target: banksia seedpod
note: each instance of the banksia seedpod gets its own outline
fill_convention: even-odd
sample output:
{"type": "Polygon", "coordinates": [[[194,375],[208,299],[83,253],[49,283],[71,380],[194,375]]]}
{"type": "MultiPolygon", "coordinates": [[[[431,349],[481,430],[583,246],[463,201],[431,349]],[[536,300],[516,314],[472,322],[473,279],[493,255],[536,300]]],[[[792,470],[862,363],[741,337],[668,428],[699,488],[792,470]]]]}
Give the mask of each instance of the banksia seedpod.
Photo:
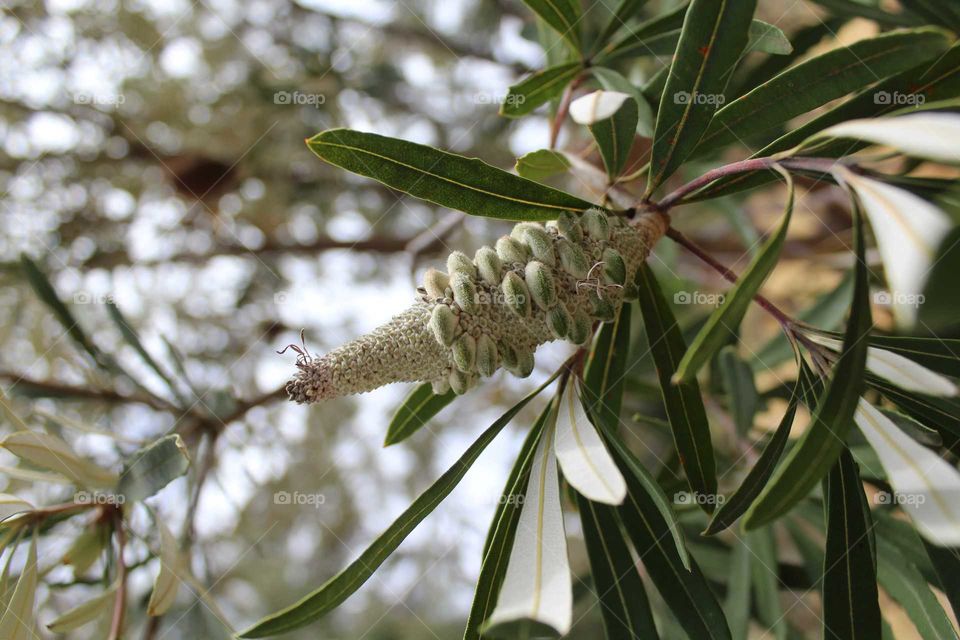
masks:
{"type": "Polygon", "coordinates": [[[476,355],[475,362],[478,373],[483,376],[490,376],[494,374],[499,364],[498,359],[498,350],[496,344],[489,336],[484,334],[479,337],[476,341],[476,355]]]}
{"type": "Polygon", "coordinates": [[[476,286],[470,276],[462,271],[458,271],[453,273],[450,284],[453,291],[455,302],[465,311],[472,313],[476,312],[480,306],[478,299],[476,286]]]}
{"type": "Polygon", "coordinates": [[[471,278],[475,278],[477,274],[476,268],[472,261],[463,253],[459,251],[453,251],[447,259],[447,272],[452,280],[457,273],[462,273],[471,278]]]}
{"type": "Polygon", "coordinates": [[[534,259],[547,265],[553,267],[556,263],[553,238],[544,227],[536,225],[529,225],[524,230],[522,239],[527,244],[534,259]]]}
{"type": "Polygon", "coordinates": [[[565,339],[569,334],[572,321],[570,314],[562,302],[558,302],[546,313],[546,322],[552,333],[559,339],[565,339]]]}
{"type": "Polygon", "coordinates": [[[449,387],[458,395],[463,395],[470,388],[470,380],[469,375],[458,369],[454,369],[448,374],[449,387]]]}
{"type": "Polygon", "coordinates": [[[449,286],[449,277],[445,273],[433,268],[429,268],[424,275],[423,285],[429,297],[435,300],[444,298],[446,295],[446,290],[449,286]]]}
{"type": "Polygon", "coordinates": [[[516,263],[524,263],[528,258],[528,250],[526,246],[511,236],[502,236],[496,243],[496,252],[498,256],[504,264],[509,265],[516,263]]]}
{"type": "Polygon", "coordinates": [[[474,262],[478,270],[481,279],[488,284],[495,286],[499,284],[501,280],[502,263],[500,258],[495,250],[489,247],[481,247],[475,254],[474,262]]]}
{"type": "Polygon", "coordinates": [[[546,310],[551,308],[556,303],[556,290],[554,278],[549,268],[543,263],[536,261],[532,261],[526,264],[524,281],[528,289],[533,300],[540,309],[546,310]]]}
{"type": "Polygon", "coordinates": [[[474,369],[476,360],[477,346],[476,341],[470,334],[463,334],[453,342],[451,351],[454,362],[458,369],[466,373],[471,373],[474,369]]]}
{"type": "Polygon", "coordinates": [[[564,211],[559,214],[556,221],[557,228],[561,235],[567,239],[575,243],[580,243],[583,239],[583,231],[581,226],[575,215],[569,212],[564,211]]]}
{"type": "Polygon", "coordinates": [[[604,241],[608,239],[610,234],[609,222],[605,213],[598,209],[590,209],[585,212],[582,217],[582,222],[588,234],[594,239],[604,241]]]}
{"type": "Polygon", "coordinates": [[[522,279],[515,272],[511,271],[504,276],[501,286],[502,295],[504,296],[504,304],[518,316],[524,318],[530,315],[531,307],[531,297],[527,287],[522,279]]]}
{"type": "Polygon", "coordinates": [[[297,361],[298,372],[286,387],[292,400],[303,403],[369,391],[392,382],[431,382],[436,393],[464,393],[476,383],[478,375],[489,376],[501,367],[524,377],[534,369],[534,353],[539,345],[561,337],[579,345],[588,343],[596,322],[613,319],[625,297],[636,294],[633,276],[653,245],[666,231],[666,216],[643,212],[628,224],[619,219],[609,219],[602,210],[590,210],[579,220],[571,213],[560,213],[554,229],[530,222],[518,224],[511,235],[498,239],[495,249],[484,247],[475,254],[476,265],[460,252],[453,252],[447,260],[448,275],[436,270],[428,270],[415,303],[386,324],[319,358],[302,352],[297,361]],[[534,258],[527,243],[540,247],[535,250],[542,260],[534,258]]]}
{"type": "Polygon", "coordinates": [[[566,272],[579,280],[586,278],[590,267],[589,262],[585,253],[580,247],[564,237],[557,241],[557,252],[559,256],[561,265],[566,272]]]}
{"type": "Polygon", "coordinates": [[[453,343],[458,323],[458,319],[449,306],[442,304],[437,304],[433,309],[430,320],[430,328],[438,343],[444,346],[449,346],[453,343]]]}
{"type": "Polygon", "coordinates": [[[639,298],[639,287],[635,282],[631,282],[623,286],[622,294],[625,301],[631,301],[635,300],[639,298]]]}
{"type": "Polygon", "coordinates": [[[572,343],[580,345],[584,344],[589,340],[592,333],[592,328],[593,322],[591,316],[581,309],[578,309],[571,314],[571,322],[567,337],[572,343]]]}
{"type": "Polygon", "coordinates": [[[602,257],[604,278],[608,283],[622,286],[626,281],[626,266],[622,257],[615,249],[608,248],[603,250],[602,257]]]}

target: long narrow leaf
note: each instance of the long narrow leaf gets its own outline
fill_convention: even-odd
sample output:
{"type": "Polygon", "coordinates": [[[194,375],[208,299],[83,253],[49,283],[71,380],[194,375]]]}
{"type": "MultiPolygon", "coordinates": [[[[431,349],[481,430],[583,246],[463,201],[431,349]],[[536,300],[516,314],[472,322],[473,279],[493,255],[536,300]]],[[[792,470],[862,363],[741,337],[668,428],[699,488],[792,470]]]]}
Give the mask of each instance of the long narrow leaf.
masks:
{"type": "Polygon", "coordinates": [[[404,140],[346,129],[332,129],[319,134],[308,140],[308,145],[313,152],[326,161],[347,170],[379,181],[392,188],[439,205],[463,211],[472,215],[514,220],[550,220],[562,211],[585,210],[590,204],[573,196],[498,169],[476,158],[468,158],[404,140]]]}
{"type": "Polygon", "coordinates": [[[322,617],[341,603],[361,586],[426,516],[453,490],[486,447],[516,414],[554,380],[554,376],[520,401],[502,416],[477,439],[448,471],[443,474],[431,487],[416,500],[349,566],[322,586],[293,605],[267,617],[239,635],[244,638],[258,638],[272,636],[299,628],[322,617]]]}
{"type": "Polygon", "coordinates": [[[540,106],[561,95],[564,89],[577,75],[582,69],[582,63],[566,63],[535,72],[518,83],[511,86],[500,108],[500,114],[505,117],[516,118],[530,113],[540,106]]]}
{"type": "Polygon", "coordinates": [[[879,538],[878,543],[878,563],[877,572],[880,583],[886,593],[896,602],[900,604],[923,640],[956,640],[958,636],[950,620],[926,581],[916,567],[905,560],[897,547],[879,538]]]}
{"type": "Polygon", "coordinates": [[[649,266],[642,264],[638,272],[637,282],[640,293],[640,305],[652,355],[655,362],[665,407],[672,429],[676,446],[691,489],[698,498],[697,502],[709,510],[714,502],[708,498],[716,493],[716,482],[715,463],[706,413],[696,380],[674,384],[673,377],[686,349],[680,329],[649,266]]]}
{"type": "Polygon", "coordinates": [[[569,42],[579,52],[581,45],[579,26],[582,16],[579,0],[524,0],[525,4],[541,18],[558,32],[560,36],[569,42]]]}
{"type": "Polygon", "coordinates": [[[686,14],[681,35],[657,118],[647,191],[648,196],[694,151],[708,127],[722,99],[727,82],[748,42],[748,34],[757,0],[693,0],[686,14]]]}
{"type": "Polygon", "coordinates": [[[424,383],[415,388],[404,400],[393,417],[388,427],[385,439],[384,446],[388,446],[399,443],[414,434],[439,412],[456,398],[456,394],[451,391],[441,395],[434,394],[431,383],[424,383]]]}
{"type": "Polygon", "coordinates": [[[830,381],[815,409],[809,426],[745,516],[744,527],[748,529],[763,525],[781,516],[807,495],[827,473],[844,449],[846,437],[852,426],[854,413],[864,386],[864,375],[869,334],[872,324],[868,295],[868,287],[862,219],[860,215],[854,214],[855,269],[856,273],[850,319],[846,330],[841,356],[831,375],[830,381]]]}
{"type": "Polygon", "coordinates": [[[624,304],[613,322],[603,324],[594,342],[586,363],[582,389],[584,402],[590,414],[598,423],[614,429],[619,425],[619,418],[622,402],[627,364],[629,359],[631,316],[631,306],[624,304]]]}

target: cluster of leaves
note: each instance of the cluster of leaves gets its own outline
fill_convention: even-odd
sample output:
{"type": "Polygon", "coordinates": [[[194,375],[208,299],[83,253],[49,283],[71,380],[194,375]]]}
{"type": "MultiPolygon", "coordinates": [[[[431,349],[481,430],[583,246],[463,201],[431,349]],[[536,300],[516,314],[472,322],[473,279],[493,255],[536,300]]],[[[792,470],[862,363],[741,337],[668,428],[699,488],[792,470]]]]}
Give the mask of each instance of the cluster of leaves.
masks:
{"type": "MultiPolygon", "coordinates": [[[[957,637],[933,590],[943,592],[955,613],[960,612],[960,513],[957,506],[960,424],[954,377],[960,376],[960,341],[912,334],[938,331],[954,322],[949,279],[955,230],[943,209],[951,206],[950,182],[912,174],[924,162],[960,164],[955,147],[960,89],[960,46],[953,43],[960,18],[949,0],[904,1],[900,14],[852,0],[821,0],[831,19],[790,36],[755,18],[756,0],[695,0],[653,15],[643,0],[623,0],[605,23],[595,24],[575,0],[526,0],[537,17],[550,66],[509,88],[502,115],[518,118],[546,105],[554,117],[551,147],[517,159],[517,176],[482,162],[397,139],[337,128],[308,140],[311,150],[328,162],[424,200],[473,215],[510,220],[547,220],[596,205],[628,217],[665,214],[684,204],[733,196],[782,178],[787,185],[785,214],[739,277],[716,265],[734,283],[722,304],[696,326],[689,345],[658,273],[644,265],[636,276],[641,300],[598,328],[594,341],[496,422],[349,566],[302,600],[252,626],[241,637],[266,637],[293,630],[328,614],[355,592],[453,489],[491,441],[525,408],[556,382],[556,389],[523,444],[491,524],[464,638],[562,635],[571,628],[573,600],[562,515],[563,496],[580,518],[590,565],[590,588],[580,597],[598,601],[607,637],[743,638],[753,623],[786,638],[793,630],[777,594],[783,589],[822,590],[824,634],[829,637],[882,637],[879,588],[902,606],[923,637],[957,637]],[[795,320],[757,293],[777,263],[790,228],[798,180],[834,182],[850,194],[853,268],[844,284],[795,320]],[[628,447],[634,426],[622,422],[626,386],[645,383],[655,377],[663,420],[639,418],[643,429],[662,423],[672,439],[674,457],[656,474],[628,447]],[[556,134],[568,116],[588,130],[605,173],[602,201],[593,203],[544,183],[566,175],[589,181],[598,172],[573,153],[556,148],[556,134]],[[883,262],[899,333],[882,336],[873,323],[867,262],[868,222],[883,262]],[[751,300],[775,316],[784,334],[746,362],[736,349],[737,333],[751,300]],[[719,456],[703,395],[718,396],[750,455],[719,456]],[[875,19],[886,31],[844,47],[808,57],[811,48],[850,17],[875,19]],[[761,149],[660,195],[676,174],[742,146],[761,149]],[[760,405],[784,397],[787,409],[774,433],[757,438],[752,426],[760,405]],[[756,371],[779,365],[793,353],[793,379],[763,394],[756,389],[756,371]],[[852,155],[878,143],[893,149],[907,167],[899,174],[881,173],[877,156],[852,155]],[[803,560],[798,567],[777,553],[778,541],[789,539],[803,560]],[[899,498],[869,508],[865,485],[899,498]],[[801,405],[812,415],[806,430],[789,438],[801,405]],[[628,79],[638,68],[649,72],[642,86],[628,79]],[[792,130],[787,123],[815,111],[816,115],[792,130]],[[928,299],[918,313],[910,307],[918,295],[928,299]],[[678,492],[689,497],[689,509],[676,505],[678,492]],[[850,309],[842,335],[832,332],[850,309]],[[907,96],[909,106],[879,96],[907,96]]],[[[78,486],[116,486],[117,479],[71,453],[64,443],[25,429],[4,446],[36,465],[63,474],[78,486]],[[39,456],[31,439],[44,438],[39,456]]],[[[454,398],[415,388],[388,429],[387,444],[402,443],[454,398]]],[[[0,622],[22,635],[37,581],[33,543],[0,622]]],[[[24,268],[65,327],[98,366],[115,371],[117,363],[91,344],[30,262],[24,268]]],[[[9,546],[56,516],[23,504],[22,514],[3,523],[9,546]]],[[[141,499],[170,480],[139,480],[131,491],[141,499]]],[[[123,334],[165,380],[161,370],[128,328],[123,334]]],[[[669,237],[712,263],[698,248],[673,229],[669,237]]],[[[122,559],[104,585],[123,584],[122,559]]],[[[112,524],[121,556],[123,530],[112,524]]]]}

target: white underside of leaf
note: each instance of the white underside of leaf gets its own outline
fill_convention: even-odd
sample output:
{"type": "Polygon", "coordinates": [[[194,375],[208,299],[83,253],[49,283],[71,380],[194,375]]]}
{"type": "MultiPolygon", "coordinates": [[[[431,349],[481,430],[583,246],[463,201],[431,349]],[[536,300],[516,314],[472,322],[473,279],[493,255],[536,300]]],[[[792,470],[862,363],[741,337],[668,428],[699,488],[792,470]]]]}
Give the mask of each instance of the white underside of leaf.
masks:
{"type": "Polygon", "coordinates": [[[51,434],[33,431],[18,431],[5,437],[0,445],[15,455],[40,467],[62,474],[81,486],[92,487],[113,487],[118,479],[117,475],[80,456],[63,440],[51,434]]]}
{"type": "Polygon", "coordinates": [[[575,389],[575,383],[570,381],[561,396],[557,420],[555,450],[564,478],[579,492],[592,501],[615,505],[621,504],[626,496],[626,485],[623,477],[600,438],[595,427],[589,419],[575,389]]]}
{"type": "Polygon", "coordinates": [[[572,119],[579,124],[590,125],[613,116],[630,96],[623,92],[598,90],[572,101],[569,107],[569,113],[572,119]]]}
{"type": "Polygon", "coordinates": [[[5,610],[0,618],[0,637],[4,640],[32,640],[36,637],[34,609],[38,575],[37,566],[36,538],[31,542],[24,566],[5,610]]]}
{"type": "Polygon", "coordinates": [[[0,493],[0,521],[6,520],[9,517],[21,512],[34,510],[34,506],[28,502],[11,494],[0,493]]]}
{"type": "Polygon", "coordinates": [[[175,536],[162,521],[157,520],[160,536],[160,569],[154,583],[154,587],[147,606],[147,614],[151,616],[163,615],[175,602],[181,581],[180,574],[184,569],[180,557],[179,548],[175,536]]]}
{"type": "Polygon", "coordinates": [[[831,127],[818,134],[817,138],[831,137],[856,139],[891,147],[905,154],[946,163],[960,163],[960,115],[952,113],[925,112],[905,115],[892,118],[851,120],[831,127]]]}
{"type": "Polygon", "coordinates": [[[112,609],[116,597],[115,593],[118,585],[115,584],[101,594],[72,608],[46,626],[52,633],[66,633],[95,620],[112,609]]]}
{"type": "Polygon", "coordinates": [[[524,620],[535,621],[553,628],[561,636],[569,631],[572,620],[572,584],[560,501],[557,464],[553,446],[554,430],[548,427],[543,434],[533,461],[525,497],[504,581],[498,597],[497,604],[487,623],[487,627],[524,620]]]}
{"type": "Polygon", "coordinates": [[[894,315],[899,325],[908,327],[914,324],[924,287],[939,247],[952,226],[949,217],[935,205],[905,190],[891,186],[882,182],[857,175],[845,168],[839,166],[834,173],[838,181],[845,183],[857,194],[873,230],[883,262],[888,283],[890,287],[894,315]]]}
{"type": "Polygon", "coordinates": [[[921,535],[934,544],[953,547],[960,545],[960,473],[944,460],[903,433],[892,421],[871,405],[861,399],[855,417],[855,421],[878,456],[898,499],[898,503],[905,513],[910,516],[921,535]]]}
{"type": "MultiPolygon", "coordinates": [[[[868,347],[866,366],[868,371],[888,381],[902,389],[933,396],[950,397],[958,394],[957,386],[949,379],[899,354],[879,348],[868,347]]],[[[840,351],[842,346],[839,340],[817,335],[808,335],[811,340],[836,351],[840,351]]]]}

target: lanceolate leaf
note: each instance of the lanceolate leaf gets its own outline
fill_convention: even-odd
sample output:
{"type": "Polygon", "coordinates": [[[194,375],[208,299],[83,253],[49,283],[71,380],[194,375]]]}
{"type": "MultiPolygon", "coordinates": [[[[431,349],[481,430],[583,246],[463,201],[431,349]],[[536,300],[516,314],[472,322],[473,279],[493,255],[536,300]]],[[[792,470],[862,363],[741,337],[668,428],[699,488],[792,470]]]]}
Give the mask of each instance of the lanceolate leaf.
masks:
{"type": "Polygon", "coordinates": [[[694,379],[699,370],[736,332],[751,302],[763,283],[776,266],[788,229],[792,216],[794,200],[794,188],[792,176],[784,172],[788,186],[786,210],[779,228],[770,238],[765,241],[762,248],[725,297],[723,303],[715,309],[686,352],[678,367],[675,378],[680,381],[689,381],[694,379]]]}
{"type": "Polygon", "coordinates": [[[578,494],[577,499],[583,530],[584,539],[590,563],[593,586],[598,598],[607,640],[631,640],[639,638],[655,640],[659,637],[643,583],[633,558],[623,536],[615,508],[593,502],[578,494]]]}
{"type": "Polygon", "coordinates": [[[416,500],[353,563],[318,589],[305,597],[295,604],[264,619],[239,635],[244,638],[258,638],[272,636],[299,628],[322,617],[341,603],[361,586],[413,530],[456,486],[485,448],[517,413],[554,380],[555,375],[536,390],[524,398],[502,416],[477,439],[448,471],[443,474],[429,489],[416,500]]]}
{"type": "Polygon", "coordinates": [[[405,399],[390,422],[385,439],[384,446],[388,446],[401,442],[417,431],[445,407],[457,397],[453,390],[441,395],[434,394],[431,383],[424,383],[415,388],[405,399]]]}
{"type": "Polygon", "coordinates": [[[695,149],[722,99],[729,77],[748,42],[748,33],[757,0],[693,0],[686,14],[681,35],[657,118],[647,195],[651,194],[695,149]]]}
{"type": "Polygon", "coordinates": [[[759,395],[756,388],[753,369],[738,356],[734,345],[729,345],[721,350],[717,357],[717,363],[718,371],[722,377],[722,384],[727,393],[729,411],[739,434],[746,435],[753,426],[753,420],[759,404],[759,395]]]}
{"type": "Polygon", "coordinates": [[[849,452],[843,451],[826,480],[824,488],[827,535],[824,563],[823,590],[824,638],[879,638],[881,617],[878,599],[876,565],[870,536],[872,524],[857,467],[849,452]]]}
{"type": "Polygon", "coordinates": [[[493,611],[506,569],[523,505],[524,491],[527,485],[531,466],[545,425],[555,408],[552,402],[541,414],[530,431],[522,446],[501,494],[498,506],[490,525],[484,547],[482,564],[464,634],[463,640],[478,640],[480,627],[493,611]]]}
{"type": "Polygon", "coordinates": [[[745,539],[753,558],[751,565],[751,575],[759,620],[763,626],[773,632],[771,635],[778,640],[786,640],[788,631],[786,619],[780,603],[779,593],[781,588],[778,571],[777,549],[773,529],[769,527],[746,533],[745,539]]]}
{"type": "Polygon", "coordinates": [[[911,517],[919,532],[931,542],[944,546],[960,546],[960,472],[933,452],[919,444],[905,434],[887,417],[862,399],[856,414],[856,422],[871,446],[877,453],[904,512],[911,517]]]}
{"type": "Polygon", "coordinates": [[[311,150],[327,162],[358,174],[373,178],[393,188],[434,203],[474,215],[505,219],[526,220],[548,220],[556,217],[560,211],[585,210],[590,204],[568,194],[505,172],[475,158],[468,158],[399,139],[345,129],[334,129],[316,135],[307,142],[311,150]]]}
{"type": "Polygon", "coordinates": [[[567,63],[548,68],[534,73],[516,84],[510,87],[500,109],[500,114],[506,117],[516,118],[530,113],[540,106],[559,96],[570,81],[574,79],[582,69],[582,63],[567,63]]]}
{"type": "Polygon", "coordinates": [[[934,24],[939,24],[951,29],[956,32],[960,32],[960,8],[950,0],[903,0],[902,5],[909,11],[934,24]]]}
{"type": "Polygon", "coordinates": [[[554,453],[554,429],[548,424],[533,459],[524,500],[507,568],[494,611],[481,633],[497,637],[514,637],[528,635],[566,635],[572,623],[572,585],[560,498],[557,463],[554,453]]]}
{"type": "Polygon", "coordinates": [[[788,408],[772,437],[756,462],[739,487],[730,498],[724,501],[711,520],[703,535],[713,535],[727,528],[747,510],[766,485],[786,447],[800,397],[800,381],[798,380],[793,392],[788,408]]]}
{"type": "Polygon", "coordinates": [[[691,559],[688,569],[684,564],[675,546],[668,542],[671,531],[671,524],[662,518],[662,514],[645,489],[630,472],[620,458],[621,469],[627,479],[628,491],[627,498],[618,512],[635,550],[653,582],[683,628],[691,638],[703,639],[730,640],[730,634],[723,611],[697,564],[691,559]]]}
{"type": "Polygon", "coordinates": [[[832,15],[846,18],[863,17],[877,22],[884,25],[895,26],[908,26],[922,23],[915,16],[904,13],[892,13],[876,6],[853,0],[813,0],[818,4],[829,10],[832,15]]]}
{"type": "Polygon", "coordinates": [[[100,467],[88,460],[79,456],[65,441],[53,435],[31,431],[19,431],[6,436],[0,445],[18,457],[42,468],[62,474],[81,487],[113,487],[117,480],[117,475],[100,467]]]}
{"type": "Polygon", "coordinates": [[[158,520],[157,525],[159,530],[160,548],[160,565],[147,606],[147,616],[160,616],[167,612],[175,602],[181,583],[185,577],[186,571],[177,540],[166,524],[158,520]]]}
{"type": "Polygon", "coordinates": [[[708,423],[699,388],[696,380],[674,384],[672,379],[686,349],[680,329],[649,266],[642,264],[638,272],[637,281],[640,293],[639,304],[641,309],[652,355],[656,365],[665,407],[672,429],[676,446],[692,491],[698,498],[697,502],[709,510],[714,502],[706,497],[716,494],[715,464],[708,423]]]}
{"type": "Polygon", "coordinates": [[[734,537],[731,542],[732,549],[728,565],[727,595],[723,604],[732,638],[747,638],[751,607],[751,552],[743,537],[734,537]]]}
{"type": "Polygon", "coordinates": [[[128,322],[116,304],[109,300],[106,305],[108,313],[124,339],[138,354],[145,363],[161,378],[173,395],[184,407],[187,403],[173,379],[168,375],[143,345],[136,331],[128,322]]]}
{"type": "Polygon", "coordinates": [[[623,92],[629,94],[636,100],[638,107],[638,116],[636,126],[636,133],[643,137],[649,138],[653,136],[654,114],[641,89],[633,84],[618,72],[602,67],[591,67],[590,72],[606,90],[623,92]]]}
{"type": "Polygon", "coordinates": [[[7,640],[31,640],[36,637],[34,608],[38,577],[37,564],[36,535],[31,541],[24,565],[12,594],[9,599],[0,618],[0,638],[7,640]]]}
{"type": "Polygon", "coordinates": [[[116,584],[99,595],[76,606],[63,614],[46,626],[52,633],[65,633],[78,628],[96,619],[110,610],[115,600],[116,584]]]}
{"type": "Polygon", "coordinates": [[[944,163],[955,164],[960,163],[960,150],[949,141],[960,138],[960,115],[950,113],[928,112],[920,112],[889,118],[878,118],[851,120],[831,127],[817,134],[813,139],[828,138],[850,138],[891,147],[905,154],[944,163]]]}
{"type": "Polygon", "coordinates": [[[523,0],[526,5],[552,27],[579,52],[581,44],[579,33],[579,23],[582,17],[579,0],[523,0]]]}
{"type": "Polygon", "coordinates": [[[855,213],[854,232],[856,278],[850,316],[839,361],[833,370],[830,381],[815,409],[809,426],[745,516],[744,527],[748,529],[761,526],[782,515],[808,494],[833,465],[844,448],[846,437],[852,426],[854,412],[863,389],[867,347],[867,337],[872,327],[868,295],[868,285],[861,215],[855,213]]]}
{"type": "Polygon", "coordinates": [[[924,640],[956,640],[958,636],[950,620],[923,576],[916,567],[905,559],[899,549],[881,538],[878,542],[878,578],[885,592],[895,601],[900,604],[924,640]]]}
{"type": "Polygon", "coordinates": [[[960,614],[960,550],[953,548],[946,548],[923,541],[924,547],[929,557],[930,563],[939,578],[939,586],[945,593],[951,605],[955,616],[960,614]]]}
{"type": "Polygon", "coordinates": [[[186,473],[190,463],[189,453],[180,435],[171,434],[133,453],[127,460],[122,471],[118,491],[127,501],[139,501],[154,495],[172,481],[186,473]]]}
{"type": "Polygon", "coordinates": [[[541,149],[526,154],[517,159],[515,169],[520,176],[532,180],[540,181],[558,174],[564,173],[570,169],[571,164],[568,158],[562,153],[548,149],[541,149]]]}
{"type": "Polygon", "coordinates": [[[786,35],[777,27],[771,24],[758,20],[753,20],[750,25],[749,36],[748,51],[757,51],[777,55],[786,55],[791,53],[793,49],[786,35]]]}
{"type": "Polygon", "coordinates": [[[919,29],[885,34],[830,51],[791,68],[720,109],[716,114],[701,142],[698,151],[703,153],[782,125],[791,119],[886,77],[915,66],[919,61],[930,58],[947,49],[948,42],[943,32],[933,29],[919,29]],[[793,95],[791,100],[783,100],[784,95],[793,95]]]}
{"type": "Polygon", "coordinates": [[[624,304],[613,322],[603,324],[595,340],[587,361],[582,389],[584,402],[590,414],[598,423],[616,431],[619,424],[626,370],[630,349],[631,305],[624,304]]]}
{"type": "Polygon", "coordinates": [[[665,34],[680,30],[683,24],[687,8],[687,4],[682,4],[666,14],[659,15],[631,29],[619,40],[606,46],[598,56],[598,61],[612,61],[628,55],[651,55],[652,50],[650,46],[651,41],[665,34]]]}
{"type": "Polygon", "coordinates": [[[960,402],[950,399],[920,396],[914,393],[906,392],[878,377],[868,375],[867,380],[869,386],[877,390],[894,403],[904,412],[908,414],[923,424],[938,429],[943,434],[952,434],[960,437],[960,402]]]}
{"type": "Polygon", "coordinates": [[[598,37],[595,44],[596,47],[605,47],[611,39],[621,28],[625,27],[630,20],[639,13],[640,9],[646,4],[647,0],[622,0],[613,12],[608,23],[598,37]]]}
{"type": "Polygon", "coordinates": [[[608,175],[611,180],[619,177],[626,165],[634,140],[638,119],[638,104],[634,98],[628,98],[618,110],[610,117],[596,122],[589,126],[590,131],[596,141],[608,175]]]}

